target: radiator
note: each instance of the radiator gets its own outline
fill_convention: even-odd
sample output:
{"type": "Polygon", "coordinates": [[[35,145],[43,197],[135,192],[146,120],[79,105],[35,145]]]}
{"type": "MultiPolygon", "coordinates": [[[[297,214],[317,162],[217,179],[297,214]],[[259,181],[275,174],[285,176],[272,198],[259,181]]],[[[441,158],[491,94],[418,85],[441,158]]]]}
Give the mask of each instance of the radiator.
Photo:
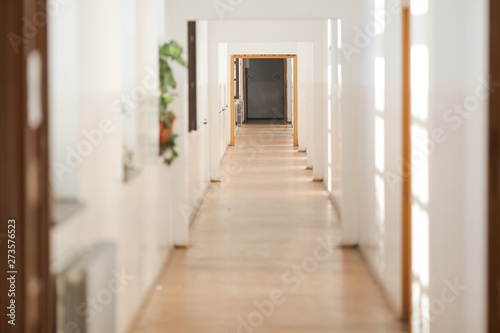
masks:
{"type": "Polygon", "coordinates": [[[84,254],[76,256],[66,265],[55,274],[56,307],[55,311],[56,333],[115,333],[115,320],[117,289],[112,283],[116,284],[115,257],[115,246],[110,243],[103,243],[94,246],[84,254]]]}
{"type": "Polygon", "coordinates": [[[241,99],[237,99],[239,100],[235,100],[236,121],[237,126],[240,127],[242,126],[243,119],[244,105],[244,101],[241,99]]]}

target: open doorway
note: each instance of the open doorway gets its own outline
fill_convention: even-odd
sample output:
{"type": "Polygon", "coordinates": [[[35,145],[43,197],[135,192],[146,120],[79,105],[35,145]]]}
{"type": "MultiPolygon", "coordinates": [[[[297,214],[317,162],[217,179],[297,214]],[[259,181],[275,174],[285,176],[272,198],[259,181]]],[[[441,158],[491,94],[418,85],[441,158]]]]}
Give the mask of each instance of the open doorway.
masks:
{"type": "Polygon", "coordinates": [[[286,80],[285,75],[286,59],[277,59],[247,59],[244,71],[246,75],[243,76],[246,90],[243,101],[246,106],[244,109],[245,116],[244,118],[246,123],[286,123],[286,92],[285,88],[286,80]]]}
{"type": "Polygon", "coordinates": [[[230,64],[231,72],[231,132],[230,145],[234,147],[236,128],[244,123],[253,123],[257,122],[264,123],[275,123],[290,124],[293,128],[294,146],[298,146],[297,113],[297,55],[232,55],[230,64]]]}

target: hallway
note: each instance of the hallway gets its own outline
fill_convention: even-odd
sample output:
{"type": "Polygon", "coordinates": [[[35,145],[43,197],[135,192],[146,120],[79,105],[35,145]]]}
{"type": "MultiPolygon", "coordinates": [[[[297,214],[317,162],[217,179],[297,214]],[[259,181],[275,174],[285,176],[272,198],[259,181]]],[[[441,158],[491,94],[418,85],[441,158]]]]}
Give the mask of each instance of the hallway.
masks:
{"type": "Polygon", "coordinates": [[[392,315],[357,250],[340,248],[341,236],[339,218],[321,183],[312,182],[312,170],[306,170],[306,154],[297,151],[293,144],[292,128],[288,125],[270,125],[257,124],[243,126],[237,133],[235,147],[229,147],[222,164],[223,182],[211,184],[191,229],[191,239],[189,248],[175,250],[153,293],[149,298],[132,332],[136,333],[265,332],[269,333],[344,332],[408,332],[392,315]]]}
{"type": "Polygon", "coordinates": [[[251,0],[85,0],[1,1],[0,95],[1,99],[0,190],[0,285],[1,333],[203,333],[324,333],[329,332],[500,333],[500,68],[500,2],[491,0],[350,0],[251,0]],[[258,74],[253,60],[276,59],[276,65],[258,74]],[[257,106],[249,113],[252,90],[272,108],[257,106]],[[259,121],[278,116],[280,124],[259,121]]]}

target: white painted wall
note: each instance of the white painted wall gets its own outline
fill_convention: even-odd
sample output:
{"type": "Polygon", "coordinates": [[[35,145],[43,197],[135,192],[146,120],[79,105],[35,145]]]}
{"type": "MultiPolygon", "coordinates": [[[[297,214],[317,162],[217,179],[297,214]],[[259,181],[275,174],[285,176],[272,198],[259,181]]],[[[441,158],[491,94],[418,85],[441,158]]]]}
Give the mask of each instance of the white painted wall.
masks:
{"type": "MultiPolygon", "coordinates": [[[[486,137],[486,99],[480,99],[473,111],[462,116],[453,111],[453,106],[463,104],[469,95],[469,103],[476,103],[473,97],[486,91],[479,78],[487,78],[486,1],[476,2],[464,0],[459,3],[450,1],[440,2],[415,1],[412,18],[412,98],[413,274],[414,332],[485,332],[485,302],[486,188],[486,137]],[[467,287],[456,296],[447,284],[456,282],[467,287]],[[455,9],[451,15],[446,14],[451,6],[455,9]]],[[[374,275],[379,281],[396,311],[401,311],[401,121],[401,15],[392,15],[384,30],[370,38],[370,46],[363,49],[372,90],[366,94],[369,112],[361,114],[362,132],[361,140],[363,149],[361,160],[363,180],[360,195],[361,204],[360,248],[374,275]]],[[[372,8],[391,8],[393,1],[375,1],[372,8]]]]}
{"type": "MultiPolygon", "coordinates": [[[[298,102],[298,124],[300,129],[298,135],[299,143],[299,151],[307,151],[308,146],[312,147],[314,144],[314,118],[306,116],[308,110],[314,110],[314,73],[313,69],[314,53],[314,47],[309,43],[300,43],[298,46],[298,52],[302,63],[297,62],[298,68],[298,102]],[[305,66],[301,64],[305,62],[305,66]],[[304,82],[302,86],[300,82],[304,82]]],[[[307,167],[312,169],[314,165],[314,157],[315,149],[309,149],[307,156],[307,167]]]]}
{"type": "Polygon", "coordinates": [[[401,313],[402,284],[401,277],[402,267],[401,244],[401,196],[400,167],[402,152],[401,122],[402,104],[401,97],[402,49],[401,36],[402,26],[400,2],[380,0],[371,4],[371,10],[384,11],[388,13],[386,24],[381,24],[380,15],[372,15],[362,27],[363,34],[359,36],[358,45],[363,45],[362,41],[366,37],[370,44],[363,50],[368,58],[367,74],[370,81],[370,92],[366,94],[369,107],[360,120],[363,129],[362,142],[362,174],[363,181],[360,193],[363,203],[360,207],[361,218],[360,231],[360,248],[374,276],[380,283],[392,308],[397,314],[401,313]],[[377,27],[371,31],[366,28],[373,24],[377,27]]]}
{"type": "MultiPolygon", "coordinates": [[[[486,199],[486,178],[487,88],[482,79],[488,80],[487,57],[488,1],[462,0],[458,1],[423,2],[412,4],[412,42],[415,55],[421,55],[413,61],[423,63],[428,53],[428,90],[413,86],[413,92],[423,98],[413,106],[413,136],[416,149],[428,156],[419,164],[416,151],[413,158],[413,169],[421,184],[414,183],[413,240],[420,253],[413,265],[413,271],[418,278],[414,283],[414,309],[424,320],[415,322],[414,332],[486,332],[486,199]],[[445,297],[454,296],[447,289],[447,280],[453,284],[455,280],[467,289],[459,292],[459,296],[448,301],[445,297]],[[421,145],[422,137],[429,138],[433,141],[429,146],[421,145]],[[430,321],[425,320],[426,316],[432,316],[430,321]]],[[[426,81],[426,76],[421,74],[413,76],[418,80],[426,81]]]]}
{"type": "MultiPolygon", "coordinates": [[[[48,26],[49,44],[49,90],[50,108],[49,113],[51,130],[50,135],[50,159],[64,163],[67,153],[67,145],[75,148],[78,141],[78,135],[76,131],[78,127],[79,104],[78,93],[79,73],[78,69],[79,55],[78,35],[79,33],[78,6],[76,2],[71,2],[59,8],[58,15],[51,16],[48,26]]],[[[79,181],[78,172],[65,173],[62,166],[53,164],[51,175],[51,181],[53,194],[56,199],[77,199],[79,187],[79,181]]]]}
{"type": "MultiPolygon", "coordinates": [[[[72,174],[65,174],[62,183],[56,186],[72,186],[71,176],[77,173],[80,185],[75,193],[84,205],[82,209],[53,228],[51,234],[53,265],[60,263],[70,255],[76,253],[97,242],[107,240],[117,245],[116,268],[134,278],[121,293],[114,295],[117,305],[117,322],[118,332],[125,332],[138,310],[143,298],[161,269],[173,244],[173,234],[172,199],[176,194],[173,190],[172,170],[165,166],[158,155],[158,46],[160,41],[158,15],[160,2],[156,0],[126,1],[117,0],[103,1],[86,0],[61,4],[61,10],[55,15],[50,17],[50,56],[51,96],[55,114],[50,121],[63,122],[71,120],[61,114],[63,110],[76,111],[73,133],[78,137],[74,141],[66,136],[59,126],[50,126],[57,145],[83,151],[89,147],[83,130],[92,131],[97,144],[90,146],[91,152],[82,158],[81,165],[73,169],[72,174]],[[136,155],[140,173],[125,184],[122,180],[122,148],[127,137],[137,137],[136,155]],[[127,124],[121,119],[120,99],[122,95],[128,97],[135,120],[127,124]],[[101,140],[97,130],[104,120],[108,124],[101,140]],[[132,124],[132,133],[128,133],[132,124]]],[[[64,162],[64,155],[52,154],[52,161],[64,162]]]]}
{"type": "Polygon", "coordinates": [[[327,81],[326,90],[326,112],[324,126],[326,126],[324,130],[323,162],[324,164],[323,168],[324,172],[323,183],[331,198],[338,208],[341,206],[342,187],[342,157],[343,153],[342,140],[342,135],[343,131],[342,124],[342,104],[341,99],[342,85],[340,55],[341,57],[341,38],[337,38],[341,30],[341,20],[331,20],[328,24],[328,54],[326,68],[327,81]]]}
{"type": "MultiPolygon", "coordinates": [[[[136,13],[135,0],[123,0],[121,3],[122,8],[121,23],[121,67],[120,69],[122,90],[125,92],[130,91],[135,87],[136,81],[136,75],[141,74],[136,72],[136,67],[129,64],[135,64],[136,53],[141,52],[136,49],[137,45],[129,40],[135,40],[136,36],[136,13]]],[[[124,116],[122,120],[123,132],[123,153],[133,153],[131,164],[136,166],[138,157],[137,154],[138,136],[136,124],[138,120],[136,114],[131,107],[123,107],[124,116]]]]}

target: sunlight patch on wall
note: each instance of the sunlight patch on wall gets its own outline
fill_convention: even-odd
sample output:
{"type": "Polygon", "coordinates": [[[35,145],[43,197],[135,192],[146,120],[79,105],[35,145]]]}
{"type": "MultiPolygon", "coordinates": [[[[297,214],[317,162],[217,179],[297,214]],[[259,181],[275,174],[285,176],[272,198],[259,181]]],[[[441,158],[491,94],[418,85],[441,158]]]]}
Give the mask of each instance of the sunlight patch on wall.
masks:
{"type": "MultiPolygon", "coordinates": [[[[330,133],[328,133],[328,163],[330,167],[332,163],[332,152],[331,148],[332,134],[330,133]]],[[[330,177],[329,179],[331,179],[330,177]]]]}
{"type": "MultiPolygon", "coordinates": [[[[429,107],[429,51],[427,45],[413,45],[411,49],[411,92],[412,96],[411,109],[412,120],[411,133],[411,161],[404,161],[412,171],[412,214],[412,292],[413,314],[412,324],[413,332],[424,333],[430,333],[430,304],[428,291],[430,266],[429,251],[429,216],[428,212],[429,194],[429,132],[427,126],[429,107]]],[[[428,4],[426,0],[412,1],[412,12],[421,14],[427,11],[428,4]]]]}
{"type": "Polygon", "coordinates": [[[332,67],[330,63],[328,66],[327,83],[328,81],[328,95],[331,100],[332,92],[332,67]]]}
{"type": "Polygon", "coordinates": [[[415,202],[412,206],[412,232],[414,240],[412,244],[412,273],[413,277],[412,286],[412,300],[414,312],[412,322],[413,332],[426,333],[430,333],[430,305],[428,292],[429,282],[429,217],[427,212],[419,203],[415,202]]]}
{"type": "Polygon", "coordinates": [[[375,178],[376,201],[377,203],[376,212],[377,218],[378,230],[381,235],[385,233],[385,181],[383,177],[379,175],[376,175],[375,178]]]}
{"type": "Polygon", "coordinates": [[[424,45],[414,45],[411,49],[411,88],[412,98],[411,100],[412,116],[424,121],[428,119],[428,110],[429,88],[429,54],[428,47],[424,45]]]}
{"type": "Polygon", "coordinates": [[[340,50],[342,47],[342,36],[341,21],[339,18],[337,21],[337,45],[340,50]]]}
{"type": "Polygon", "coordinates": [[[412,15],[422,15],[428,12],[429,7],[428,0],[412,0],[410,4],[411,11],[412,15]]]}
{"type": "Polygon", "coordinates": [[[333,178],[332,168],[330,164],[328,167],[328,192],[332,193],[332,176],[333,178]]]}
{"type": "Polygon", "coordinates": [[[330,97],[327,103],[328,103],[327,117],[328,123],[327,122],[328,129],[329,134],[332,128],[332,101],[330,97]]]}
{"type": "Polygon", "coordinates": [[[377,57],[375,60],[375,106],[377,111],[383,112],[385,108],[385,59],[382,57],[377,57]]]}
{"type": "Polygon", "coordinates": [[[331,51],[332,43],[332,20],[330,19],[328,19],[327,24],[328,25],[327,32],[328,47],[331,51]]]}
{"type": "Polygon", "coordinates": [[[343,85],[342,66],[341,64],[338,64],[338,72],[339,78],[338,76],[339,86],[342,86],[343,85]]]}
{"type": "Polygon", "coordinates": [[[412,203],[412,212],[413,230],[414,238],[419,241],[413,243],[413,273],[423,288],[428,288],[429,284],[429,219],[427,211],[418,203],[412,203]]]}
{"type": "MultiPolygon", "coordinates": [[[[385,182],[383,177],[385,170],[385,120],[383,114],[385,110],[385,58],[381,56],[375,58],[374,65],[374,101],[375,105],[374,134],[374,162],[376,170],[374,182],[375,190],[375,215],[376,237],[375,239],[377,248],[377,269],[382,274],[385,269],[385,212],[385,182]]],[[[376,0],[376,11],[375,15],[377,16],[377,11],[384,10],[384,0],[380,1],[376,0]]],[[[379,29],[381,25],[376,25],[379,29]]],[[[383,29],[378,32],[383,32],[383,29]]]]}
{"type": "Polygon", "coordinates": [[[384,33],[385,29],[385,19],[384,15],[385,9],[385,0],[375,0],[374,5],[375,9],[374,14],[375,29],[375,33],[378,35],[384,33]]]}
{"type": "Polygon", "coordinates": [[[412,167],[412,194],[422,205],[426,206],[429,202],[429,155],[430,153],[428,144],[426,144],[429,140],[428,130],[420,125],[416,124],[411,125],[412,149],[412,159],[411,163],[412,167]]]}
{"type": "Polygon", "coordinates": [[[385,170],[385,127],[384,120],[381,116],[376,116],[375,121],[375,166],[378,172],[383,173],[385,170]]]}

